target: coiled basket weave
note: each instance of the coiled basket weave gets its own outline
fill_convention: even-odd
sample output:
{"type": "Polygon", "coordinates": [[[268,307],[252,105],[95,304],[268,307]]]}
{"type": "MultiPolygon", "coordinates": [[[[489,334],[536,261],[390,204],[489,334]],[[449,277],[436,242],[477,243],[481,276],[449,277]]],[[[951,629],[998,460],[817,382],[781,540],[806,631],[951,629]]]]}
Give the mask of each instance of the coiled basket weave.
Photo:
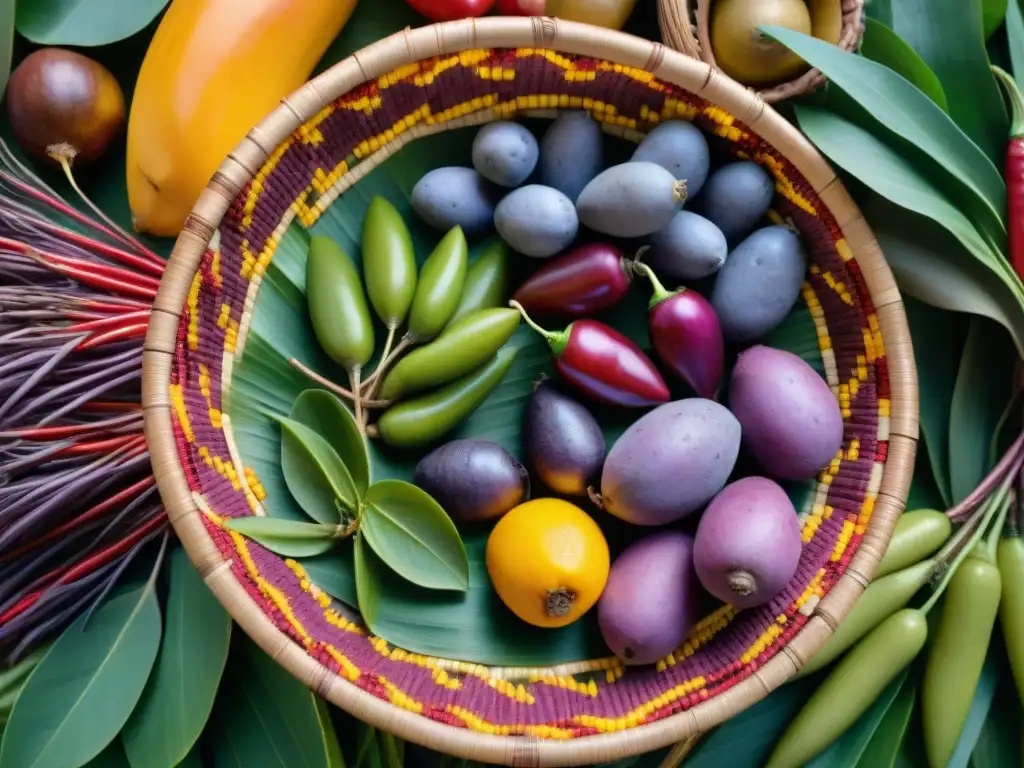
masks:
{"type": "Polygon", "coordinates": [[[786,681],[816,652],[862,593],[883,553],[909,490],[918,431],[916,374],[905,314],[896,285],[874,236],[834,173],[801,134],[753,94],[702,63],[649,41],[550,18],[492,18],[422,27],[389,37],[344,60],[300,89],[250,132],[210,181],[180,235],[159,292],[145,346],[143,398],[154,472],[171,520],[197,569],[240,626],[283,666],[323,696],[365,721],[431,748],[472,759],[518,766],[573,765],[610,761],[687,739],[731,717],[786,681]],[[661,119],[689,118],[771,172],[776,180],[776,210],[801,230],[813,262],[803,296],[815,322],[826,377],[841,401],[847,430],[842,452],[820,477],[806,524],[804,555],[794,583],[770,605],[741,613],[725,607],[703,622],[683,647],[654,669],[628,670],[607,658],[549,669],[492,668],[406,653],[370,635],[279,557],[218,525],[220,519],[253,514],[259,478],[240,463],[235,434],[220,412],[264,274],[282,234],[295,217],[309,225],[333,203],[341,205],[366,173],[409,141],[450,128],[561,108],[591,109],[610,131],[635,140],[661,119]]]}

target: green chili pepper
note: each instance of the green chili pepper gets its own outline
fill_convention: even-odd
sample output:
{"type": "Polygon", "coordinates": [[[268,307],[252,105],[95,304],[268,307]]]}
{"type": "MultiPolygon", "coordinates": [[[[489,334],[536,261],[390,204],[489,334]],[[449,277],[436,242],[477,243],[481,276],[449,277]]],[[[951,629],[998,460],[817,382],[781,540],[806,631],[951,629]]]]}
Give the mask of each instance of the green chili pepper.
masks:
{"type": "Polygon", "coordinates": [[[929,764],[938,767],[947,765],[957,744],[973,700],[999,608],[1001,589],[1000,572],[993,563],[985,559],[985,554],[977,548],[959,566],[949,581],[942,613],[925,668],[922,685],[922,718],[925,749],[929,764]]]}
{"type": "Polygon", "coordinates": [[[512,335],[520,323],[521,315],[517,310],[504,308],[478,310],[454,322],[434,341],[410,353],[396,364],[386,376],[378,395],[381,400],[391,400],[445,384],[470,373],[490,360],[512,335]]]}
{"type": "Polygon", "coordinates": [[[376,313],[389,331],[393,331],[404,322],[412,304],[417,284],[417,271],[412,240],[408,229],[400,214],[390,202],[383,197],[375,196],[371,201],[363,222],[362,249],[363,269],[367,293],[376,313]]]}
{"type": "Polygon", "coordinates": [[[1004,537],[1000,540],[997,550],[997,561],[1002,583],[1002,593],[1000,605],[1000,621],[1011,668],[1021,700],[1024,701],[1024,542],[1021,538],[1019,530],[1016,525],[1008,525],[1004,537]]]}
{"type": "Polygon", "coordinates": [[[803,765],[826,748],[856,722],[889,684],[920,652],[926,642],[928,630],[926,617],[921,610],[905,608],[892,615],[874,629],[844,657],[811,696],[784,732],[768,761],[767,768],[796,768],[803,765]]]}
{"type": "Polygon", "coordinates": [[[388,409],[376,424],[378,434],[387,444],[400,447],[421,446],[432,442],[453,430],[473,413],[499,385],[511,367],[518,349],[506,347],[499,351],[489,362],[466,376],[422,397],[404,402],[388,409]]]}
{"type": "Polygon", "coordinates": [[[500,238],[490,245],[468,268],[460,301],[451,320],[452,323],[471,312],[479,310],[504,306],[506,301],[507,279],[508,245],[500,238]]]}
{"type": "Polygon", "coordinates": [[[328,356],[348,371],[357,373],[369,361],[374,351],[374,330],[361,280],[355,266],[347,254],[332,239],[322,236],[312,236],[310,243],[307,265],[306,284],[309,313],[316,338],[328,356]]]}
{"type": "Polygon", "coordinates": [[[423,265],[410,312],[409,331],[414,340],[421,343],[433,339],[445,328],[455,311],[461,297],[467,270],[468,246],[462,229],[456,226],[447,233],[423,265]]]}
{"type": "Polygon", "coordinates": [[[904,513],[898,521],[884,556],[875,574],[875,580],[918,563],[935,553],[947,540],[952,532],[952,525],[948,516],[942,512],[929,509],[921,509],[904,513]]]}
{"type": "Polygon", "coordinates": [[[832,662],[888,617],[907,605],[911,598],[928,582],[936,567],[936,562],[929,560],[873,581],[819,652],[813,656],[796,677],[801,677],[818,671],[832,662]]]}

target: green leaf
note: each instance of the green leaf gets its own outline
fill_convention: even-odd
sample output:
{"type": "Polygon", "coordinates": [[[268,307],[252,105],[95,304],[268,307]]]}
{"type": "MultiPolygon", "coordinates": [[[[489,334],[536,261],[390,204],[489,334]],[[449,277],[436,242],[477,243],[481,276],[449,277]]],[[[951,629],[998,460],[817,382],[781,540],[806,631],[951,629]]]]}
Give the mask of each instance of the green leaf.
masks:
{"type": "Polygon", "coordinates": [[[364,536],[357,534],[353,543],[355,584],[360,612],[363,620],[372,632],[379,635],[376,629],[378,618],[382,616],[380,605],[382,593],[382,583],[386,579],[384,565],[364,541],[364,536]]]}
{"type": "Polygon", "coordinates": [[[892,22],[891,0],[865,0],[865,11],[868,18],[875,20],[891,28],[892,22]]]}
{"type": "Polygon", "coordinates": [[[4,735],[0,757],[0,768],[78,768],[97,756],[114,740],[138,702],[157,655],[161,631],[161,613],[153,584],[151,580],[107,602],[89,617],[85,613],[58,638],[28,680],[16,703],[4,735]]]}
{"type": "Polygon", "coordinates": [[[905,682],[880,723],[857,764],[857,768],[893,768],[905,736],[916,701],[917,691],[917,684],[915,680],[905,682]]]}
{"type": "Polygon", "coordinates": [[[284,478],[289,490],[302,509],[317,522],[325,524],[339,524],[345,519],[341,506],[349,513],[358,509],[360,495],[352,475],[337,452],[327,440],[307,425],[290,419],[278,418],[282,431],[281,465],[284,478]]]}
{"type": "Polygon", "coordinates": [[[122,731],[122,739],[132,768],[162,768],[178,765],[195,745],[210,715],[227,658],[233,621],[199,575],[182,548],[178,546],[169,557],[169,588],[165,611],[165,628],[157,662],[138,704],[122,731]]]}
{"type": "Polygon", "coordinates": [[[956,746],[946,768],[967,768],[993,705],[1001,676],[1010,677],[1001,643],[995,642],[990,644],[973,699],[956,746]]]}
{"type": "Polygon", "coordinates": [[[14,705],[28,678],[45,655],[47,649],[40,649],[8,669],[0,672],[0,741],[2,741],[2,731],[10,716],[14,705]]]}
{"type": "Polygon", "coordinates": [[[962,501],[980,482],[989,470],[989,448],[991,437],[1012,394],[1015,354],[1004,333],[993,322],[975,316],[971,322],[960,365],[953,398],[949,430],[951,489],[954,502],[962,501]]]}
{"type": "Polygon", "coordinates": [[[945,503],[935,483],[928,454],[926,442],[921,442],[918,449],[915,465],[915,469],[906,505],[906,510],[923,509],[941,509],[945,508],[945,503]]]}
{"type": "Polygon", "coordinates": [[[384,480],[371,486],[366,496],[365,506],[360,519],[360,528],[367,542],[386,564],[405,579],[426,588],[465,591],[468,587],[468,564],[465,549],[454,523],[445,511],[429,494],[412,484],[397,480],[384,480]]]}
{"type": "Polygon", "coordinates": [[[337,526],[314,523],[308,523],[269,517],[251,516],[225,520],[227,527],[254,540],[271,551],[286,557],[307,557],[321,554],[332,548],[336,542],[337,526]]]}
{"type": "Polygon", "coordinates": [[[996,698],[983,725],[970,761],[972,768],[1017,768],[1024,763],[1023,745],[1021,735],[1024,734],[1024,711],[1012,678],[1004,666],[1001,672],[1001,680],[996,693],[996,698]]]}
{"type": "Polygon", "coordinates": [[[907,42],[884,24],[869,17],[859,53],[871,60],[884,65],[901,75],[914,85],[945,111],[949,111],[941,83],[935,74],[907,42]]]}
{"type": "Polygon", "coordinates": [[[377,729],[365,723],[358,723],[358,738],[354,768],[384,768],[380,747],[377,737],[377,729]]]}
{"type": "Polygon", "coordinates": [[[299,562],[305,570],[310,581],[322,590],[353,608],[358,609],[358,604],[351,543],[341,541],[336,549],[321,555],[300,559],[299,562]]]}
{"type": "Polygon", "coordinates": [[[1006,26],[1008,42],[1008,49],[1014,77],[1019,87],[1024,87],[1024,16],[1021,11],[1020,0],[1011,0],[1008,6],[1006,18],[1006,26]]]}
{"type": "Polygon", "coordinates": [[[293,405],[290,415],[291,420],[312,429],[329,443],[348,470],[360,499],[364,496],[370,484],[370,470],[366,439],[361,433],[353,415],[337,396],[325,390],[311,389],[301,393],[293,405]]]}
{"type": "Polygon", "coordinates": [[[893,29],[911,45],[936,74],[942,84],[953,120],[992,160],[999,160],[1003,157],[1008,127],[1008,118],[1001,94],[989,68],[990,64],[985,46],[981,0],[900,0],[892,5],[893,29]]]}
{"type": "Polygon", "coordinates": [[[343,768],[336,734],[320,697],[294,677],[246,637],[233,648],[215,709],[212,734],[216,768],[343,768]]]}
{"type": "Polygon", "coordinates": [[[84,768],[131,768],[123,746],[119,740],[115,740],[96,757],[85,765],[84,768]]]}
{"type": "Polygon", "coordinates": [[[15,18],[16,0],[0,0],[0,93],[4,90],[11,72],[15,38],[15,18]]]}
{"type": "Polygon", "coordinates": [[[404,742],[392,734],[386,731],[378,731],[380,741],[384,758],[385,768],[401,768],[405,765],[404,754],[404,742]]]}
{"type": "MultiPolygon", "coordinates": [[[[957,202],[974,217],[986,231],[1005,240],[1005,221],[1006,189],[1002,177],[990,158],[975,145],[943,110],[913,85],[887,67],[824,42],[782,27],[762,27],[765,33],[781,42],[830,78],[830,83],[844,92],[874,117],[874,129],[884,128],[908,142],[934,163],[936,172],[944,171],[964,187],[962,199],[957,202]]],[[[952,107],[952,96],[946,86],[946,97],[952,107]]],[[[995,88],[994,77],[986,71],[986,76],[995,88]]]]}
{"type": "Polygon", "coordinates": [[[30,0],[18,3],[17,30],[27,38],[36,44],[62,46],[101,46],[127,38],[149,25],[163,9],[169,0],[30,0]]]}
{"type": "Polygon", "coordinates": [[[983,36],[987,41],[1002,24],[1008,10],[1008,0],[982,0],[983,20],[983,36]]]}
{"type": "Polygon", "coordinates": [[[180,762],[175,768],[204,768],[201,744],[197,743],[181,763],[180,762]]]}

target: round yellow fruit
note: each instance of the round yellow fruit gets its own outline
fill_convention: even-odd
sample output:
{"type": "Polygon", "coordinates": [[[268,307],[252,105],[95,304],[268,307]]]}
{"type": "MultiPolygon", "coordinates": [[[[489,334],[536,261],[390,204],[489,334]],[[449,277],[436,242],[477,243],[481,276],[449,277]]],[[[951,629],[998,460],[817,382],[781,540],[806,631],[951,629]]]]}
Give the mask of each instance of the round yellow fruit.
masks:
{"type": "Polygon", "coordinates": [[[712,49],[717,66],[728,75],[744,85],[757,86],[773,84],[791,79],[807,69],[807,65],[784,46],[760,33],[757,27],[769,25],[781,26],[809,35],[813,32],[810,13],[805,0],[716,0],[712,6],[710,32],[712,49]]]}
{"type": "Polygon", "coordinates": [[[597,602],[607,582],[610,565],[609,548],[601,530],[588,514],[573,504],[553,498],[542,498],[526,502],[514,508],[501,518],[489,536],[486,549],[486,564],[493,585],[500,598],[519,618],[533,625],[550,628],[568,625],[579,618],[597,602]]]}

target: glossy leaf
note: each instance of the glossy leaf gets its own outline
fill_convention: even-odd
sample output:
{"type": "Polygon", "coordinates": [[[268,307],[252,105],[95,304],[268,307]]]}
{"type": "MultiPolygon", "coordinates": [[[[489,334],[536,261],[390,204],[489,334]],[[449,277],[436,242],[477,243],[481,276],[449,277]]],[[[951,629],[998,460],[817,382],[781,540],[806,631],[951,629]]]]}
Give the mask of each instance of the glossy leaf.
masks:
{"type": "Polygon", "coordinates": [[[4,90],[11,72],[15,39],[15,22],[16,0],[0,0],[0,91],[4,90]]]}
{"type": "Polygon", "coordinates": [[[196,744],[183,761],[176,766],[176,768],[204,768],[201,744],[196,744]]]}
{"type": "Polygon", "coordinates": [[[183,548],[177,547],[169,557],[169,587],[165,610],[165,628],[157,662],[138,704],[125,726],[121,736],[132,768],[168,768],[179,764],[195,745],[210,715],[227,658],[233,621],[190,562],[183,548]]]}
{"type": "Polygon", "coordinates": [[[353,415],[337,396],[325,390],[310,389],[301,393],[294,403],[290,415],[291,419],[312,429],[329,443],[349,472],[359,496],[365,495],[370,483],[370,471],[366,440],[361,434],[353,415]]]}
{"type": "Polygon", "coordinates": [[[322,590],[353,608],[358,608],[352,549],[352,541],[343,541],[334,549],[321,555],[299,559],[310,581],[322,590]]]}
{"type": "MultiPolygon", "coordinates": [[[[84,766],[84,768],[133,768],[129,762],[122,744],[120,740],[115,740],[96,757],[84,766]]],[[[181,768],[189,768],[189,766],[181,766],[181,768]]]]}
{"type": "Polygon", "coordinates": [[[465,591],[468,587],[468,564],[465,549],[454,523],[445,511],[429,494],[412,484],[397,480],[385,480],[374,484],[367,493],[364,510],[360,519],[360,529],[366,541],[386,564],[405,579],[426,588],[465,591]]]}
{"type": "Polygon", "coordinates": [[[286,557],[308,557],[321,554],[332,548],[336,542],[337,526],[300,522],[268,517],[252,516],[225,520],[226,525],[232,530],[254,540],[271,551],[286,557]]]}
{"type": "Polygon", "coordinates": [[[73,0],[31,0],[18,3],[17,30],[33,43],[60,46],[101,46],[127,38],[149,25],[163,9],[169,0],[73,0]]]}
{"type": "MultiPolygon", "coordinates": [[[[824,42],[782,27],[764,27],[763,31],[785,45],[829,77],[831,85],[843,91],[872,115],[875,121],[872,131],[886,129],[915,147],[935,165],[934,171],[946,173],[964,187],[962,200],[957,203],[969,212],[984,230],[1005,240],[1005,221],[1006,189],[1001,174],[988,156],[978,148],[940,107],[909,82],[887,67],[824,42]]],[[[861,164],[870,168],[873,163],[865,161],[861,164]]],[[[947,101],[952,99],[947,90],[947,101]]]]}
{"type": "Polygon", "coordinates": [[[365,723],[359,723],[357,727],[358,733],[355,762],[353,768],[384,768],[384,763],[381,755],[380,744],[377,738],[377,729],[365,723]]]}
{"type": "Polygon", "coordinates": [[[983,30],[982,0],[900,0],[892,4],[893,22],[892,28],[911,45],[936,74],[943,85],[951,116],[964,132],[993,160],[1001,159],[1008,127],[1008,118],[999,88],[990,71],[983,30]]]}
{"type": "Polygon", "coordinates": [[[344,768],[334,729],[321,698],[245,637],[233,648],[215,709],[212,734],[216,768],[344,768]]]}
{"type": "Polygon", "coordinates": [[[1008,0],[982,0],[983,20],[983,37],[987,40],[1002,24],[1008,9],[1009,4],[1008,0]]]}
{"type": "Polygon", "coordinates": [[[917,680],[908,680],[901,687],[898,694],[879,724],[857,763],[857,768],[893,768],[906,734],[917,697],[917,680]]]}
{"type": "Polygon", "coordinates": [[[1024,764],[1024,737],[1024,710],[1018,693],[1012,679],[1004,666],[994,702],[983,725],[972,754],[970,764],[973,768],[1016,768],[1024,764]]]}
{"type": "Polygon", "coordinates": [[[338,524],[358,508],[360,496],[353,477],[335,449],[325,438],[305,424],[290,419],[278,418],[282,431],[281,454],[281,469],[289,490],[302,509],[317,522],[325,524],[338,524]]]}
{"type": "Polygon", "coordinates": [[[892,25],[892,19],[891,0],[865,0],[865,16],[888,26],[892,25]]]}
{"type": "Polygon", "coordinates": [[[956,746],[946,768],[967,768],[971,761],[972,755],[982,733],[995,699],[1001,676],[1008,677],[1008,671],[1001,643],[995,642],[990,644],[973,699],[956,746]]]}
{"type": "Polygon", "coordinates": [[[955,502],[962,500],[980,483],[989,470],[989,446],[991,437],[1011,396],[1015,355],[1005,335],[990,321],[980,318],[972,318],[960,365],[953,397],[949,431],[951,490],[955,502]]]}
{"type": "Polygon", "coordinates": [[[376,629],[378,620],[382,614],[380,608],[382,585],[387,576],[386,567],[374,553],[361,534],[355,537],[353,544],[355,582],[360,613],[363,620],[372,632],[379,634],[376,629]]]}
{"type": "Polygon", "coordinates": [[[1007,33],[1008,51],[1015,80],[1020,88],[1024,82],[1024,16],[1021,9],[1020,0],[1011,0],[1008,6],[1005,24],[1007,33]]]}
{"type": "Polygon", "coordinates": [[[884,65],[901,75],[923,92],[943,110],[948,111],[946,99],[941,83],[935,74],[908,43],[886,25],[870,17],[866,21],[865,33],[861,45],[860,53],[867,58],[884,65]]]}
{"type": "Polygon", "coordinates": [[[161,632],[161,614],[153,582],[149,581],[103,604],[91,617],[85,613],[58,638],[28,680],[15,705],[0,748],[0,768],[78,768],[97,756],[114,740],[138,702],[157,655],[161,632]]]}

